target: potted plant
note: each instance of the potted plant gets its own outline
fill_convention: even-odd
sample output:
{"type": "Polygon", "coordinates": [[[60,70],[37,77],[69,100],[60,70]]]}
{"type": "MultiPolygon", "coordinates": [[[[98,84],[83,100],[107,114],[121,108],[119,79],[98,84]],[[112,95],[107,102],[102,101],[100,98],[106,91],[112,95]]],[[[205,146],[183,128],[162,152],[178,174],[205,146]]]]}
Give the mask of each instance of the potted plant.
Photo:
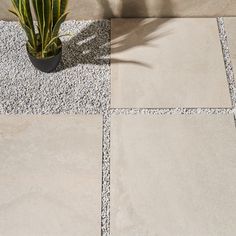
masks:
{"type": "Polygon", "coordinates": [[[25,32],[28,39],[26,46],[27,51],[29,58],[34,66],[40,70],[44,72],[51,72],[56,68],[60,61],[62,53],[62,43],[59,37],[59,32],[61,24],[64,22],[68,14],[66,10],[68,0],[11,0],[13,5],[13,10],[8,10],[18,17],[20,23],[25,32]],[[34,24],[33,17],[33,13],[31,10],[31,2],[35,14],[36,24],[34,24]]]}

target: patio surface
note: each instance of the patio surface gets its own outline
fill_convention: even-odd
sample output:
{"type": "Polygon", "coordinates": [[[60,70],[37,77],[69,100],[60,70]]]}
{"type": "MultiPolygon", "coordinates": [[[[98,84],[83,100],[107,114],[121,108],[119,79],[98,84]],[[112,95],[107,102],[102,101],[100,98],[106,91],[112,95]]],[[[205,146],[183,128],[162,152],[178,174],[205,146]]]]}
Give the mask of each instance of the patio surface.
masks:
{"type": "Polygon", "coordinates": [[[144,20],[136,19],[129,20],[125,19],[114,19],[112,22],[112,65],[112,107],[120,108],[127,107],[143,107],[147,108],[166,107],[170,108],[179,107],[230,107],[231,105],[221,47],[218,35],[218,29],[216,19],[148,19],[144,20]],[[117,59],[124,63],[116,63],[117,59]]]}
{"type": "Polygon", "coordinates": [[[1,157],[0,180],[0,189],[1,193],[0,200],[0,235],[99,235],[100,231],[101,188],[102,168],[101,158],[102,148],[102,120],[100,116],[42,116],[32,116],[2,116],[0,119],[0,143],[1,157]]]}
{"type": "Polygon", "coordinates": [[[24,44],[25,36],[17,23],[0,21],[0,163],[0,235],[34,236],[38,235],[53,236],[81,235],[124,236],[167,236],[178,235],[195,236],[236,235],[236,205],[236,88],[233,70],[236,65],[236,18],[158,19],[118,19],[95,21],[67,21],[62,28],[63,33],[71,32],[73,36],[63,38],[63,59],[55,73],[45,74],[34,69],[27,56],[24,44]]]}

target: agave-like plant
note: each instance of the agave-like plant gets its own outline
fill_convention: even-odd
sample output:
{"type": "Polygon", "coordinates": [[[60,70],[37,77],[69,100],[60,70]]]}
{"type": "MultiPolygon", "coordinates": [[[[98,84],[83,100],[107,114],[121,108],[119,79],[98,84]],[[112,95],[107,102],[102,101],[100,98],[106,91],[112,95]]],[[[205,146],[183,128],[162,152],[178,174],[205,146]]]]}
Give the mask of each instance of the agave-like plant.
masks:
{"type": "Polygon", "coordinates": [[[50,57],[56,55],[61,48],[61,42],[59,38],[59,32],[61,24],[64,22],[69,12],[66,11],[68,0],[11,0],[13,5],[13,10],[8,10],[18,17],[19,21],[27,36],[28,40],[27,44],[27,48],[31,55],[37,58],[43,58],[50,57]],[[33,13],[31,10],[31,3],[34,10],[35,17],[38,23],[34,24],[33,17],[33,13]]]}

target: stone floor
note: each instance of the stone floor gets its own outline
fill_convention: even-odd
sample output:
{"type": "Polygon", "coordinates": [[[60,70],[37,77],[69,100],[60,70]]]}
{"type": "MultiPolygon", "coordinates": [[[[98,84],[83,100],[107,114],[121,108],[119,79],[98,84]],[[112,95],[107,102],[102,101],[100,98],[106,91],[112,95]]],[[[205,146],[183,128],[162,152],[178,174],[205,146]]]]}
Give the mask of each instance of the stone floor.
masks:
{"type": "Polygon", "coordinates": [[[161,108],[166,107],[170,108],[179,107],[230,107],[231,105],[221,47],[218,35],[218,29],[216,19],[147,19],[143,20],[137,19],[128,20],[124,19],[114,19],[112,22],[112,62],[111,66],[112,74],[112,107],[124,108],[128,107],[161,108]],[[121,62],[116,63],[117,59],[121,62]]]}
{"type": "Polygon", "coordinates": [[[100,227],[101,191],[102,165],[101,161],[102,145],[102,120],[100,116],[32,116],[2,116],[0,119],[0,143],[1,157],[0,180],[0,204],[1,208],[0,215],[0,235],[99,235],[100,227]]]}
{"type": "Polygon", "coordinates": [[[155,116],[136,115],[132,116],[121,115],[112,117],[111,142],[111,235],[117,236],[122,235],[126,236],[133,235],[179,235],[183,236],[194,235],[233,235],[236,230],[235,222],[236,218],[236,136],[234,120],[232,115],[177,115],[155,116]]]}
{"type": "Polygon", "coordinates": [[[68,21],[63,25],[62,32],[71,32],[74,36],[70,39],[63,38],[63,59],[55,73],[47,74],[34,70],[25,54],[24,35],[17,23],[0,21],[0,163],[0,235],[9,236],[34,236],[38,235],[53,236],[81,235],[124,236],[170,236],[174,235],[187,236],[212,236],[221,235],[234,236],[236,232],[236,90],[233,69],[236,65],[236,18],[205,18],[187,19],[113,19],[109,21],[68,21]]]}

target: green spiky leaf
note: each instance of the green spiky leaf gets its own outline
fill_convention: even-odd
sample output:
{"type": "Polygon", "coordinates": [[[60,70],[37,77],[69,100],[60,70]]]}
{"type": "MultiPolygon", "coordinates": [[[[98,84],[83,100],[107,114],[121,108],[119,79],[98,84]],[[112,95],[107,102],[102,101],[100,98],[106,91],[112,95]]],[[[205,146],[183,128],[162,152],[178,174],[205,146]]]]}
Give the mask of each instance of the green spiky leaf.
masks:
{"type": "Polygon", "coordinates": [[[9,10],[12,14],[18,17],[20,23],[25,32],[28,39],[27,47],[33,54],[38,56],[43,57],[50,55],[57,52],[57,48],[61,46],[58,44],[59,32],[61,24],[65,21],[68,12],[65,12],[68,0],[12,0],[13,9],[9,10]],[[31,2],[36,17],[37,23],[35,28],[33,20],[31,9],[31,2]],[[38,31],[36,33],[35,29],[38,31]]]}
{"type": "Polygon", "coordinates": [[[65,21],[66,18],[69,13],[70,12],[67,12],[63,14],[58,20],[55,25],[53,29],[52,36],[52,37],[56,37],[59,33],[60,28],[61,24],[65,21]]]}

